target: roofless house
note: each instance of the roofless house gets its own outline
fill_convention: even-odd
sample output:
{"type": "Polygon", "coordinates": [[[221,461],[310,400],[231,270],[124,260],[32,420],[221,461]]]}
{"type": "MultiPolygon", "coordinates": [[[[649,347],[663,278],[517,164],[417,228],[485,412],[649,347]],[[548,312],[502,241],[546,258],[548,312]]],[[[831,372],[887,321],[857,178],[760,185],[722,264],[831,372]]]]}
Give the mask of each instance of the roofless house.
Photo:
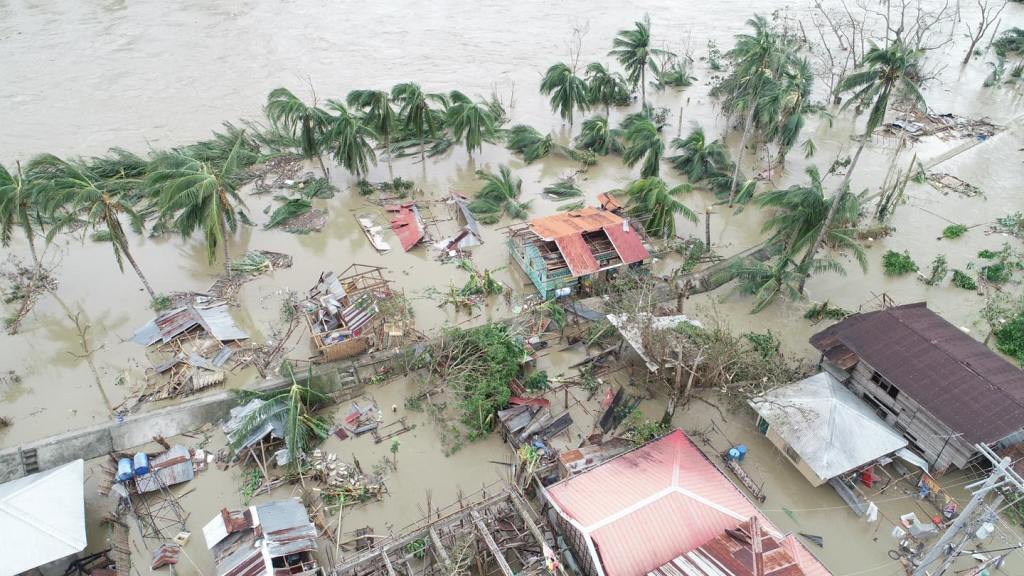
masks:
{"type": "Polygon", "coordinates": [[[610,211],[589,207],[578,210],[533,219],[528,224],[509,228],[507,246],[512,256],[535,285],[543,299],[568,294],[581,282],[624,266],[639,265],[651,258],[641,235],[628,220],[610,211]]]}
{"type": "Polygon", "coordinates": [[[905,437],[911,449],[924,458],[932,470],[941,471],[951,466],[963,469],[975,455],[975,444],[986,444],[999,449],[1024,442],[1024,372],[928,308],[925,303],[915,303],[851,316],[812,336],[810,341],[822,354],[821,365],[872,407],[877,414],[905,437]]]}

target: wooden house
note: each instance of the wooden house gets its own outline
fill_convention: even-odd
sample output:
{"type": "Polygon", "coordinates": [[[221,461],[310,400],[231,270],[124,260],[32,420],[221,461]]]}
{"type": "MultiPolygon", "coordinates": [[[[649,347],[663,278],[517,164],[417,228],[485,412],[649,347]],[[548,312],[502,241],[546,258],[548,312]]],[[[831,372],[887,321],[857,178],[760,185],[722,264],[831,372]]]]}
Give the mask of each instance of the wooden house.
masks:
{"type": "Polygon", "coordinates": [[[584,279],[589,279],[624,266],[639,265],[651,258],[641,234],[628,220],[613,212],[591,207],[581,209],[533,219],[527,225],[509,228],[507,247],[511,255],[535,285],[542,298],[567,295],[584,279]]]}
{"type": "Polygon", "coordinates": [[[1001,449],[1024,441],[1024,372],[928,308],[925,303],[915,303],[851,316],[812,336],[810,343],[821,352],[821,365],[872,407],[876,413],[904,436],[912,450],[924,458],[934,471],[944,471],[949,467],[964,468],[976,453],[975,445],[981,443],[1001,449]]]}

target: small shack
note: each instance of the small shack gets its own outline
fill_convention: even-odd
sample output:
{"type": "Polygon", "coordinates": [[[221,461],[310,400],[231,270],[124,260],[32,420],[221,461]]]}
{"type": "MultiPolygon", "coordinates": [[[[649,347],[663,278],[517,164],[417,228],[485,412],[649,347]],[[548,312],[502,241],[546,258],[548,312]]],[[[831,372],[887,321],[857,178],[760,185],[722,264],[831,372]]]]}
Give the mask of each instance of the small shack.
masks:
{"type": "MultiPolygon", "coordinates": [[[[568,544],[582,573],[588,576],[640,576],[659,569],[714,541],[724,533],[755,518],[762,534],[769,537],[791,557],[793,569],[786,576],[829,576],[829,571],[792,535],[784,535],[716,468],[680,429],[581,473],[543,489],[543,497],[554,509],[556,527],[568,544]]],[[[701,572],[683,573],[704,576],[701,572]]]]}
{"type": "Polygon", "coordinates": [[[922,302],[852,315],[812,336],[809,342],[821,352],[821,365],[862,399],[883,419],[906,438],[911,449],[927,461],[931,469],[941,472],[951,466],[962,469],[976,456],[976,444],[986,444],[998,449],[1024,443],[1024,372],[931,310],[922,302]]]}
{"type": "Polygon", "coordinates": [[[584,279],[591,279],[624,266],[638,266],[651,258],[640,232],[626,219],[612,212],[591,207],[533,219],[528,224],[509,228],[507,246],[510,254],[535,285],[542,299],[567,294],[584,279]]]}
{"type": "Polygon", "coordinates": [[[310,291],[304,305],[304,313],[310,330],[313,349],[319,354],[321,362],[330,362],[358,355],[368,351],[377,341],[385,322],[379,304],[392,295],[391,283],[383,277],[383,267],[353,264],[340,275],[330,271],[321,274],[316,284],[310,291]]]}
{"type": "Polygon", "coordinates": [[[53,571],[42,567],[47,564],[80,552],[87,546],[85,519],[84,488],[84,461],[79,459],[59,467],[0,484],[0,533],[4,542],[0,548],[0,574],[17,574],[36,568],[43,574],[63,574],[64,565],[53,571]]]}
{"type": "Polygon", "coordinates": [[[757,414],[757,427],[815,487],[843,474],[857,470],[904,449],[908,442],[874,413],[872,409],[828,373],[819,373],[798,382],[776,388],[748,402],[757,414]]]}
{"type": "Polygon", "coordinates": [[[291,576],[322,576],[322,571],[313,553],[318,549],[316,528],[309,520],[306,509],[297,497],[252,506],[240,511],[231,511],[224,509],[203,528],[203,535],[216,565],[218,576],[277,576],[283,574],[291,576]]]}

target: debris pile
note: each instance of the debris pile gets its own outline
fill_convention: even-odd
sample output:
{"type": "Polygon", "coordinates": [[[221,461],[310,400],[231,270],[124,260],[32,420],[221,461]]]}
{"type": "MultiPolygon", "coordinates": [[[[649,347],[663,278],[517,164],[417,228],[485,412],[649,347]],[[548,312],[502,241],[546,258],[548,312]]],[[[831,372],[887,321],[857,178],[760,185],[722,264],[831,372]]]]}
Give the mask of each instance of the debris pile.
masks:
{"type": "Polygon", "coordinates": [[[387,491],[386,486],[381,478],[366,475],[355,465],[340,461],[335,453],[326,453],[319,449],[315,449],[312,454],[310,460],[312,475],[324,485],[320,488],[322,498],[327,502],[343,499],[346,504],[356,502],[365,502],[371,500],[382,500],[387,491]]]}
{"type": "Polygon", "coordinates": [[[955,176],[945,173],[928,173],[927,178],[930,185],[943,194],[948,195],[951,191],[967,197],[983,196],[983,193],[981,189],[955,176]]]}
{"type": "Polygon", "coordinates": [[[892,135],[897,136],[903,133],[912,140],[916,141],[922,138],[935,135],[944,140],[963,139],[975,139],[983,141],[1001,131],[1003,127],[995,124],[986,118],[975,120],[948,113],[942,114],[927,113],[916,110],[905,112],[901,117],[884,126],[885,130],[892,135]]]}

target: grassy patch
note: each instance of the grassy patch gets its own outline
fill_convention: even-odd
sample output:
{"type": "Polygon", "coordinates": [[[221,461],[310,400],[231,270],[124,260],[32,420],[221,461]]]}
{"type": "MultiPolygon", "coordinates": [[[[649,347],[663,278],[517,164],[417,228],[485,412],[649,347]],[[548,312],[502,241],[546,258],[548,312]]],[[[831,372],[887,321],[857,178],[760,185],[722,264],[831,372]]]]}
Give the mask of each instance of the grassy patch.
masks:
{"type": "Polygon", "coordinates": [[[883,267],[886,275],[891,276],[898,276],[918,271],[919,267],[913,260],[907,251],[901,253],[890,250],[883,255],[883,267]]]}

